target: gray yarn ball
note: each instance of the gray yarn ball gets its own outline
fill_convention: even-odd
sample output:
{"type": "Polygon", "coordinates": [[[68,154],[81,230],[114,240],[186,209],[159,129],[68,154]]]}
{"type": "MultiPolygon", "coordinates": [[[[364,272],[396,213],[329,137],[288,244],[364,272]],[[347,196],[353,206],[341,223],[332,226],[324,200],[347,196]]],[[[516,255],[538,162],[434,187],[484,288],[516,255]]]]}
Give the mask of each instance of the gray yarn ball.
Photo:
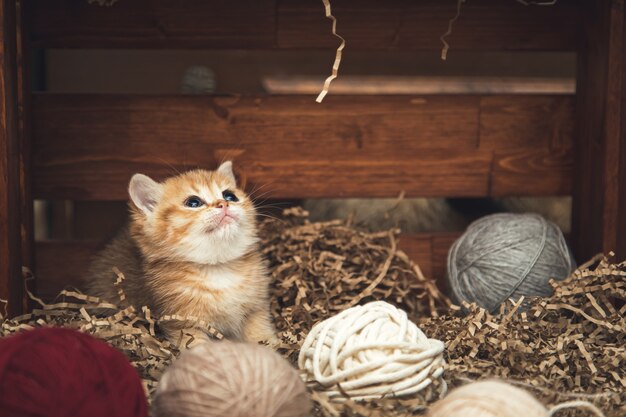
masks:
{"type": "Polygon", "coordinates": [[[453,245],[448,254],[447,274],[449,283],[457,302],[475,303],[491,312],[495,312],[503,302],[510,298],[516,301],[522,296],[548,296],[552,294],[552,289],[548,283],[550,279],[562,280],[568,276],[577,266],[560,230],[556,225],[535,214],[520,214],[502,213],[484,217],[471,224],[466,231],[453,245]]]}

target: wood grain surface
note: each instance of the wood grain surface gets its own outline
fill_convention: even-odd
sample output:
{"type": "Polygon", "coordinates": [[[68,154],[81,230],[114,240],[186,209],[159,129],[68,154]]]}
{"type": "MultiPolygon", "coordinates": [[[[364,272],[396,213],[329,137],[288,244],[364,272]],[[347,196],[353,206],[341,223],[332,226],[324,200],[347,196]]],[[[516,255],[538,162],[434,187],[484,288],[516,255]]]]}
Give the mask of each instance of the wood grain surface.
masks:
{"type": "Polygon", "coordinates": [[[586,259],[599,252],[616,251],[618,261],[626,260],[626,126],[623,122],[626,118],[626,53],[626,21],[623,1],[611,0],[599,2],[589,0],[583,2],[585,14],[584,36],[579,67],[577,106],[576,143],[576,161],[572,230],[575,253],[579,259],[586,259]]]}
{"type": "MultiPolygon", "coordinates": [[[[100,7],[81,0],[34,0],[32,38],[33,46],[47,48],[195,48],[204,49],[227,48],[336,48],[338,40],[331,35],[331,22],[324,17],[323,3],[318,0],[243,0],[237,1],[175,0],[145,0],[119,1],[110,7],[100,7]]],[[[551,7],[527,7],[515,1],[489,0],[475,0],[465,4],[451,34],[447,39],[453,50],[519,50],[572,51],[576,49],[580,18],[578,0],[561,0],[551,7]]],[[[338,18],[338,32],[347,39],[349,49],[376,49],[439,50],[443,46],[439,38],[447,31],[448,22],[456,13],[456,0],[387,0],[333,0],[332,4],[333,14],[338,18]]]]}
{"type": "Polygon", "coordinates": [[[20,314],[24,308],[21,247],[22,242],[20,229],[21,223],[20,209],[22,192],[20,178],[20,147],[18,131],[16,47],[16,18],[15,1],[0,0],[0,299],[8,302],[8,315],[20,314]]]}
{"type": "Polygon", "coordinates": [[[491,96],[331,96],[320,106],[308,96],[197,97],[101,95],[42,95],[33,96],[33,164],[34,192],[35,198],[85,200],[125,200],[128,180],[137,171],[162,179],[188,168],[213,168],[223,159],[233,159],[240,175],[246,178],[251,187],[261,187],[267,198],[355,197],[394,197],[404,190],[408,196],[484,196],[569,194],[571,190],[571,141],[573,118],[572,96],[501,96],[499,106],[491,96]],[[518,139],[528,128],[534,132],[527,143],[518,139]]]}

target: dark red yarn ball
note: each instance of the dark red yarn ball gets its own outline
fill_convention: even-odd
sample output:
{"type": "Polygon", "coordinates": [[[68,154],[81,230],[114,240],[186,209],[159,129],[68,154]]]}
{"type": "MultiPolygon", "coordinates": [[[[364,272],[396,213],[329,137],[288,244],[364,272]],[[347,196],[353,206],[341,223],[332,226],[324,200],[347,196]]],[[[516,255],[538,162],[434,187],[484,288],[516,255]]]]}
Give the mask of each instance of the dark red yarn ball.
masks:
{"type": "Polygon", "coordinates": [[[55,328],[41,328],[0,339],[0,416],[57,417],[147,417],[147,400],[138,374],[123,354],[105,343],[91,336],[71,329],[55,328]]]}

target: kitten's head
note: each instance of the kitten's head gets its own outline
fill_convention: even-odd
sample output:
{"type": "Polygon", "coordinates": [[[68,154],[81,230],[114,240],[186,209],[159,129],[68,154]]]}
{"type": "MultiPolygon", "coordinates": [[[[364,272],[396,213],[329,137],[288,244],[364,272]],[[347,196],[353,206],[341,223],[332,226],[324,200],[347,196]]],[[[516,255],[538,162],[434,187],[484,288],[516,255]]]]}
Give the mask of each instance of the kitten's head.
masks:
{"type": "Polygon", "coordinates": [[[231,161],[226,161],[216,171],[196,170],[187,172],[159,183],[142,174],[134,174],[129,185],[129,192],[131,200],[132,218],[131,230],[144,255],[153,260],[162,259],[210,264],[224,263],[239,258],[251,249],[257,240],[255,210],[251,201],[243,191],[237,188],[231,161]]]}

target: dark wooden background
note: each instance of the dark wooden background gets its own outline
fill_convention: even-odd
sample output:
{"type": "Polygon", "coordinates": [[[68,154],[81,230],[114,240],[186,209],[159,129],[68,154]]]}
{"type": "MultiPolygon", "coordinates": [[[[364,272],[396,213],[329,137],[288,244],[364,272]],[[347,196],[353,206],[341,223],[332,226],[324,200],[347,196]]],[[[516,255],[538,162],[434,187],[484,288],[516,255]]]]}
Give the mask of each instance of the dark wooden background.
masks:
{"type": "MultiPolygon", "coordinates": [[[[35,270],[37,294],[49,298],[65,285],[80,285],[80,276],[101,239],[32,242],[32,199],[104,202],[126,199],[125,188],[131,174],[139,171],[162,179],[173,168],[212,166],[226,157],[233,158],[251,185],[267,184],[269,198],[353,197],[396,197],[400,191],[418,197],[477,197],[574,195],[572,243],[579,261],[601,251],[616,250],[620,259],[626,256],[626,150],[623,125],[624,116],[624,13],[623,0],[561,0],[551,7],[526,7],[513,0],[476,0],[466,3],[449,39],[454,51],[479,54],[486,51],[531,52],[574,52],[578,54],[577,94],[494,94],[338,96],[331,93],[320,106],[312,96],[253,94],[192,97],[179,95],[35,93],[28,88],[29,52],[37,49],[189,49],[328,50],[332,56],[337,45],[318,0],[173,1],[163,0],[119,0],[113,7],[99,7],[82,0],[26,0],[15,2],[0,0],[3,27],[1,56],[2,128],[0,135],[0,180],[4,191],[0,196],[0,298],[11,299],[11,312],[22,310],[22,264],[35,270]]],[[[426,0],[334,0],[333,10],[339,21],[338,31],[348,40],[348,51],[438,51],[442,46],[439,37],[456,11],[456,1],[426,0]]],[[[446,251],[458,234],[403,235],[402,246],[422,267],[427,275],[443,278],[446,251]]]]}

